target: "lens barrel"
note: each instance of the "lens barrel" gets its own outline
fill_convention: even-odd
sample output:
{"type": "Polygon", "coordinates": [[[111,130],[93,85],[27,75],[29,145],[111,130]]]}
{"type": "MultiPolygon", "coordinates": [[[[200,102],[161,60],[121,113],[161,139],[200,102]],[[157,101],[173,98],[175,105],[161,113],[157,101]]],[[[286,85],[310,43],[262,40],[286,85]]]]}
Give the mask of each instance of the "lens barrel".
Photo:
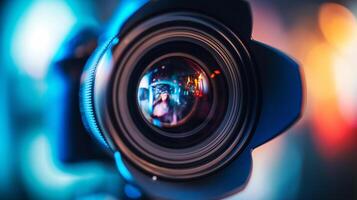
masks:
{"type": "Polygon", "coordinates": [[[256,121],[259,97],[256,79],[250,56],[243,43],[232,31],[214,19],[193,13],[180,12],[156,16],[143,22],[121,38],[120,45],[116,45],[114,39],[109,45],[107,50],[97,68],[94,89],[94,99],[99,127],[103,129],[103,136],[113,149],[119,149],[128,160],[145,172],[169,179],[187,179],[200,177],[208,174],[222,167],[238,154],[248,139],[256,121]],[[144,76],[153,71],[165,62],[171,70],[170,74],[162,74],[163,79],[154,83],[147,83],[142,89],[144,76]],[[176,116],[174,116],[169,104],[161,103],[161,112],[162,119],[154,121],[155,116],[149,111],[154,109],[153,103],[161,94],[161,98],[176,98],[171,103],[171,107],[176,104],[176,116]],[[188,75],[195,79],[191,85],[196,87],[196,91],[185,89],[179,76],[184,76],[188,82],[188,75]],[[152,105],[144,107],[140,99],[151,103],[152,105]],[[199,84],[203,93],[205,86],[208,94],[200,93],[199,84]],[[200,73],[205,80],[199,83],[200,73]],[[178,85],[173,84],[175,75],[178,85]],[[165,112],[170,113],[166,117],[162,117],[165,112]],[[197,99],[201,94],[204,99],[197,99]],[[175,117],[175,124],[171,121],[175,117]],[[148,94],[151,89],[153,94],[148,94]],[[185,104],[177,104],[186,101],[185,104]]]}

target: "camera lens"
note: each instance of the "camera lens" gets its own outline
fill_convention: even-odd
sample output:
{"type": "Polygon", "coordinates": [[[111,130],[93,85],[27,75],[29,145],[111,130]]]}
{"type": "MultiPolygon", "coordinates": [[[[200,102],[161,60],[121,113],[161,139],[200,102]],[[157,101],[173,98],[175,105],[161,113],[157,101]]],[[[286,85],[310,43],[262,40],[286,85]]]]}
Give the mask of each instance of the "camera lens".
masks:
{"type": "Polygon", "coordinates": [[[103,57],[103,62],[99,63],[96,80],[96,106],[100,115],[100,123],[109,135],[103,135],[113,141],[110,145],[120,150],[133,163],[139,168],[152,174],[171,179],[188,179],[204,176],[222,167],[240,152],[248,139],[255,122],[256,106],[256,84],[252,69],[249,55],[243,44],[231,31],[214,19],[192,13],[173,13],[165,15],[158,16],[144,22],[122,37],[120,45],[114,44],[103,57]]]}
{"type": "Polygon", "coordinates": [[[137,92],[137,98],[141,113],[149,124],[168,132],[180,132],[180,127],[190,122],[192,129],[203,123],[207,119],[213,103],[212,90],[209,80],[202,66],[193,60],[182,56],[174,56],[162,59],[150,65],[141,78],[137,92]]]}

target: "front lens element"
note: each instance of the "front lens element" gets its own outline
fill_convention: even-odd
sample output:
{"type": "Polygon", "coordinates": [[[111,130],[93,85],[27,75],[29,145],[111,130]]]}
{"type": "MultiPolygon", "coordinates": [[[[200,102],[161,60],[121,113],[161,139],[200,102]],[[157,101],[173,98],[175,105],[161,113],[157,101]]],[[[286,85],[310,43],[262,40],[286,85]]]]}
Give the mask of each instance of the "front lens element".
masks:
{"type": "Polygon", "coordinates": [[[178,56],[164,58],[149,66],[141,78],[137,93],[137,98],[139,109],[147,122],[156,127],[165,130],[170,130],[174,132],[179,132],[181,126],[189,125],[193,128],[204,122],[207,118],[212,105],[212,89],[208,78],[202,66],[193,60],[189,58],[178,56]]]}

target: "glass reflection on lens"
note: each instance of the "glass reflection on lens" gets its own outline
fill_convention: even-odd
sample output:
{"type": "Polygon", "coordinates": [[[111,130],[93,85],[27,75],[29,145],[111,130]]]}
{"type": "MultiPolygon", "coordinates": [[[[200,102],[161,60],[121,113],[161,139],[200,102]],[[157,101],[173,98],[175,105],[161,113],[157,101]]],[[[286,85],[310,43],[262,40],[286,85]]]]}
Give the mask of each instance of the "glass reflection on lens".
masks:
{"type": "Polygon", "coordinates": [[[206,109],[201,113],[208,113],[209,109],[208,108],[199,104],[203,104],[209,100],[208,95],[210,90],[207,76],[200,66],[192,60],[184,57],[177,57],[179,56],[166,58],[149,67],[145,74],[141,78],[138,90],[138,102],[141,112],[146,120],[153,125],[160,128],[172,128],[186,123],[197,111],[201,112],[196,109],[206,109]]]}

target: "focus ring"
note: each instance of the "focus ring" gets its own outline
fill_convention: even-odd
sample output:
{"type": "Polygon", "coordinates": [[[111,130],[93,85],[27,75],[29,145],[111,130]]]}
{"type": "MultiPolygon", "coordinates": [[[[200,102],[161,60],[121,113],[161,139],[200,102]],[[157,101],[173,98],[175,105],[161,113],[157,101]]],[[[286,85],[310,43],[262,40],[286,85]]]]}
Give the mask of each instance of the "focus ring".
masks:
{"type": "Polygon", "coordinates": [[[97,141],[103,146],[109,150],[109,145],[97,123],[95,111],[94,94],[94,87],[96,75],[97,67],[99,62],[101,58],[104,54],[107,49],[111,47],[114,40],[118,40],[115,38],[107,42],[96,50],[90,58],[87,63],[84,69],[81,77],[80,98],[80,108],[81,112],[82,120],[87,130],[91,133],[90,135],[94,136],[97,141]]]}

